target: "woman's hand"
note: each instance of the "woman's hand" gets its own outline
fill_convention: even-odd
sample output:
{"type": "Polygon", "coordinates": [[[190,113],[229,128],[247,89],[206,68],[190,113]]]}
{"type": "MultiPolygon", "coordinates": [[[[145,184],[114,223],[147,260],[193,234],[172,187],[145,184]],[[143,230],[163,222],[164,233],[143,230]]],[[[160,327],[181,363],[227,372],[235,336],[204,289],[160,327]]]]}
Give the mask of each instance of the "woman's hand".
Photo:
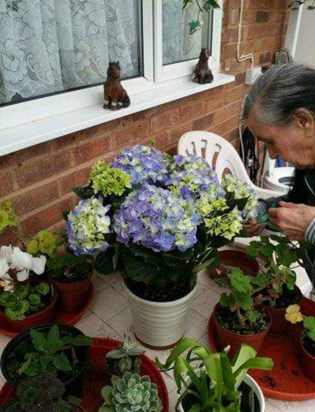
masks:
{"type": "Polygon", "coordinates": [[[302,204],[297,204],[281,201],[280,200],[278,208],[270,208],[268,212],[270,216],[270,223],[279,227],[284,234],[291,240],[304,240],[305,232],[309,224],[315,217],[315,207],[302,204]]]}
{"type": "Polygon", "coordinates": [[[255,219],[249,219],[243,223],[243,228],[247,233],[249,238],[257,235],[264,229],[264,226],[263,225],[259,225],[255,219]]]}

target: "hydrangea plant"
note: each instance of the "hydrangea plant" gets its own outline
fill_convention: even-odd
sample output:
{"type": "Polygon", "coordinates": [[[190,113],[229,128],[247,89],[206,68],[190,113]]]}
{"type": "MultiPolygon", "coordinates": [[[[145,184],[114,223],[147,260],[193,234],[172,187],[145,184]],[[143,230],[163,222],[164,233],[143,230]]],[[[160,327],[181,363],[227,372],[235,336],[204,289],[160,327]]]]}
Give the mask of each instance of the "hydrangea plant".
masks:
{"type": "Polygon", "coordinates": [[[231,241],[242,229],[241,221],[252,214],[256,205],[254,194],[248,186],[228,176],[221,185],[215,172],[204,159],[194,155],[173,157],[151,147],[137,145],[122,152],[108,165],[100,162],[93,166],[88,185],[83,188],[76,188],[75,192],[84,199],[68,216],[68,235],[70,247],[76,254],[89,253],[97,254],[95,265],[97,270],[103,274],[109,274],[117,270],[121,272],[129,288],[139,296],[150,300],[167,301],[179,298],[190,292],[196,281],[196,274],[199,270],[213,266],[217,261],[217,249],[231,241]]]}

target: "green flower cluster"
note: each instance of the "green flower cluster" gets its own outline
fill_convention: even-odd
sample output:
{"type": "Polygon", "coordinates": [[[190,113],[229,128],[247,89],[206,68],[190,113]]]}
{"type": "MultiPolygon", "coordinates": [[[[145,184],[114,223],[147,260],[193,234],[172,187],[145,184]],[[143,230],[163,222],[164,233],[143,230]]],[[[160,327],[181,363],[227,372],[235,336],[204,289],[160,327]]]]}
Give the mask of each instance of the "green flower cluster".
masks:
{"type": "Polygon", "coordinates": [[[114,168],[103,162],[100,161],[93,165],[90,175],[90,181],[95,194],[101,194],[105,197],[112,195],[121,196],[126,190],[131,188],[130,176],[122,170],[117,168],[114,168]]]}
{"type": "Polygon", "coordinates": [[[18,218],[13,209],[11,202],[7,202],[0,203],[0,233],[2,233],[6,227],[10,226],[17,226],[18,222],[18,218]]]}
{"type": "Polygon", "coordinates": [[[228,194],[233,195],[234,199],[247,199],[246,204],[243,210],[243,219],[247,219],[252,217],[256,217],[257,213],[256,211],[257,203],[257,195],[253,189],[249,186],[231,175],[227,175],[222,181],[222,186],[228,194]]]}
{"type": "Polygon", "coordinates": [[[57,248],[59,243],[58,236],[47,230],[41,230],[36,236],[36,237],[30,240],[27,245],[27,252],[35,256],[39,254],[46,254],[52,258],[57,252],[57,248]]]}
{"type": "Polygon", "coordinates": [[[228,240],[230,240],[240,232],[242,228],[242,224],[241,224],[239,211],[236,209],[228,213],[217,216],[206,218],[204,220],[207,231],[211,236],[220,236],[228,240]]]}

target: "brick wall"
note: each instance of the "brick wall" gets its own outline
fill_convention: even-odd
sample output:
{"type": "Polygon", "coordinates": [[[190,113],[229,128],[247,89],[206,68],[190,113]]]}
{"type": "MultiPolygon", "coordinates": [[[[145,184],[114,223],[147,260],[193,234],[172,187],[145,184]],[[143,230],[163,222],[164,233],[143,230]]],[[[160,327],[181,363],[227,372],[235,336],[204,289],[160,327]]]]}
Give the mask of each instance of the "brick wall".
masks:
{"type": "MultiPolygon", "coordinates": [[[[0,158],[0,201],[11,200],[20,218],[20,237],[27,239],[43,228],[59,228],[62,223],[61,211],[73,208],[78,200],[71,192],[71,187],[85,184],[92,164],[99,159],[111,160],[121,149],[137,143],[148,144],[150,139],[154,139],[158,148],[174,153],[180,136],[187,131],[200,129],[215,132],[238,146],[238,119],[243,97],[248,87],[244,86],[245,72],[250,62],[237,63],[236,58],[236,47],[239,12],[239,0],[225,0],[222,39],[222,71],[236,76],[236,82],[169,103],[108,123],[53,140],[0,158]]],[[[246,0],[243,34],[242,53],[254,52],[256,64],[269,64],[275,50],[282,46],[286,20],[285,13],[287,0],[246,0]]],[[[12,241],[11,235],[2,236],[1,243],[12,241]]]]}

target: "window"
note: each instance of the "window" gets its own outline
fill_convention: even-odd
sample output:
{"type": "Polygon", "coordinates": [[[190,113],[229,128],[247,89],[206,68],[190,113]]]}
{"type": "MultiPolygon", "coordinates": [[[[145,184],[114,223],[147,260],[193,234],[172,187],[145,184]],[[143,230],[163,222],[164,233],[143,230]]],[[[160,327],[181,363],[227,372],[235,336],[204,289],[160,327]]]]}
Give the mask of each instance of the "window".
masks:
{"type": "MultiPolygon", "coordinates": [[[[18,142],[24,139],[23,147],[107,121],[124,115],[116,113],[108,116],[102,108],[104,82],[109,61],[120,61],[124,86],[135,102],[143,91],[156,90],[184,77],[191,75],[202,47],[208,47],[211,53],[210,68],[215,71],[219,70],[222,16],[222,6],[205,16],[201,29],[190,36],[188,22],[197,16],[193,5],[182,14],[182,0],[0,0],[0,139],[7,142],[7,148],[2,153],[22,147],[18,142]],[[26,129],[30,123],[37,128],[35,137],[33,130],[26,129]],[[54,116],[64,116],[57,120],[54,116]]],[[[233,81],[227,76],[220,75],[220,83],[233,81]]],[[[189,94],[195,93],[190,89],[189,94]]]]}
{"type": "Polygon", "coordinates": [[[61,0],[54,1],[40,0],[1,0],[0,10],[0,104],[24,101],[32,98],[103,83],[105,78],[109,61],[120,61],[122,69],[122,79],[142,76],[142,44],[141,1],[135,0],[61,0]]]}

